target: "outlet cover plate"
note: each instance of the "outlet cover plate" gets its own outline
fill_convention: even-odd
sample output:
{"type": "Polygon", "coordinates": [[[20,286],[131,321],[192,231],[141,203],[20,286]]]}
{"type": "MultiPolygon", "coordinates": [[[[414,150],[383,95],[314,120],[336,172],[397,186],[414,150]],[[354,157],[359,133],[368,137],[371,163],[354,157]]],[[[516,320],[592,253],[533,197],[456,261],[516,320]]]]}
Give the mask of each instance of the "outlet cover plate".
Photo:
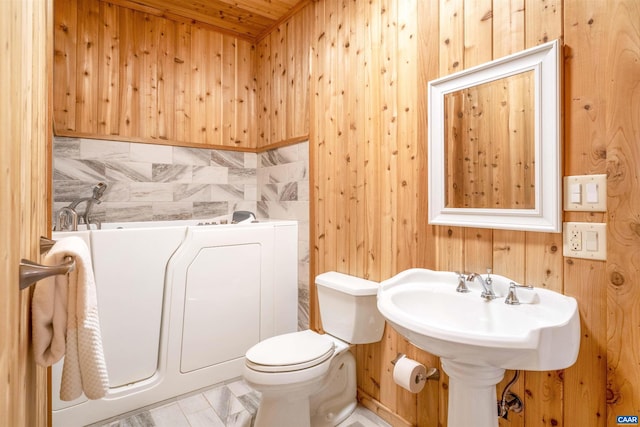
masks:
{"type": "Polygon", "coordinates": [[[600,223],[564,222],[563,225],[563,253],[564,257],[580,258],[598,260],[606,260],[606,247],[607,243],[606,234],[606,223],[600,223]]]}

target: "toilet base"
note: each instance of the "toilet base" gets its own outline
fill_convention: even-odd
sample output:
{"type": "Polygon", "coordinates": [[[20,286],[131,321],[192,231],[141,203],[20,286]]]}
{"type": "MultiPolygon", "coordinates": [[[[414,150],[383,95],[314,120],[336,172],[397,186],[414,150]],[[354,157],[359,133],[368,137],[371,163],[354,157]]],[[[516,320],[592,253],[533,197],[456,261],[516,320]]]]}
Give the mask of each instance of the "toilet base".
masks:
{"type": "Polygon", "coordinates": [[[332,427],[337,425],[343,421],[351,415],[357,406],[357,389],[355,365],[355,358],[348,349],[344,349],[340,354],[336,355],[319,391],[310,396],[311,427],[332,427]]]}
{"type": "Polygon", "coordinates": [[[290,427],[311,427],[310,418],[309,400],[308,396],[304,396],[297,398],[294,396],[266,397],[264,395],[257,412],[254,427],[271,427],[275,426],[290,427]]]}
{"type": "Polygon", "coordinates": [[[337,350],[330,363],[329,368],[323,376],[314,381],[309,381],[297,384],[285,384],[275,387],[256,384],[246,378],[249,384],[263,395],[257,412],[254,427],[332,427],[338,425],[352,414],[357,405],[356,395],[357,391],[355,361],[353,354],[348,349],[348,345],[336,340],[337,350]]]}

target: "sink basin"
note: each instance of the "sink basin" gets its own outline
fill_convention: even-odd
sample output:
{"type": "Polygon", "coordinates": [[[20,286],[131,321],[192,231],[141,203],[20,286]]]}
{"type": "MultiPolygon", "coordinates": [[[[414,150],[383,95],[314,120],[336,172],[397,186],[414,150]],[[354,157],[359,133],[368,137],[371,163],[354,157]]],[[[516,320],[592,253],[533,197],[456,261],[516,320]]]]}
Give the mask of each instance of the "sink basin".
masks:
{"type": "Polygon", "coordinates": [[[392,327],[418,347],[441,358],[443,368],[450,377],[449,427],[474,425],[480,427],[497,426],[496,396],[495,385],[503,378],[505,369],[524,370],[556,370],[571,366],[577,360],[580,338],[580,323],[576,300],[556,292],[540,288],[516,290],[521,305],[504,304],[511,280],[499,275],[491,275],[494,291],[498,297],[488,301],[481,297],[482,285],[478,280],[468,283],[469,293],[457,293],[458,275],[452,272],[441,272],[422,269],[410,269],[382,282],[377,295],[378,309],[392,327]],[[482,382],[486,390],[483,400],[479,398],[477,387],[482,382]],[[474,408],[480,405],[492,407],[474,408]]]}
{"type": "Polygon", "coordinates": [[[553,370],[565,368],[574,364],[578,354],[580,326],[576,299],[540,287],[532,290],[516,289],[521,305],[509,305],[504,303],[510,280],[500,275],[491,275],[495,292],[498,298],[488,301],[480,297],[481,285],[476,281],[468,284],[471,292],[465,293],[456,292],[458,277],[454,272],[440,272],[423,269],[410,269],[382,282],[378,294],[378,309],[394,328],[418,347],[440,357],[471,364],[508,369],[537,370],[553,370]]]}

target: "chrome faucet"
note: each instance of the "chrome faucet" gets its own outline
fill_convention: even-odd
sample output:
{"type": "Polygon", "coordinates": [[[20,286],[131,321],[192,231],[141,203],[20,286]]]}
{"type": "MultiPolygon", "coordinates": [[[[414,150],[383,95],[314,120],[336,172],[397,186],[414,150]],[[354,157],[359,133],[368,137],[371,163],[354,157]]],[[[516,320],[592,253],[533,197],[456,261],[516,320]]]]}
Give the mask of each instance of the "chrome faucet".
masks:
{"type": "Polygon", "coordinates": [[[492,271],[491,269],[487,269],[487,278],[483,279],[481,275],[477,273],[472,273],[467,276],[467,281],[472,282],[476,279],[479,280],[483,288],[483,291],[480,296],[486,300],[491,300],[497,298],[493,290],[492,281],[490,275],[492,271]]]}
{"type": "MultiPolygon", "coordinates": [[[[78,223],[84,223],[89,227],[91,223],[91,214],[94,204],[100,204],[102,200],[100,200],[107,188],[107,184],[100,182],[93,187],[93,188],[91,197],[86,197],[74,200],[70,205],[61,209],[58,218],[58,230],[65,230],[76,231],[78,223]],[[77,210],[77,206],[82,203],[87,203],[83,214],[79,214],[77,210]]],[[[95,221],[98,229],[100,229],[101,225],[99,221],[95,221]]]]}
{"type": "Polygon", "coordinates": [[[75,209],[71,208],[68,206],[62,208],[59,212],[58,216],[58,220],[56,229],[60,231],[68,230],[69,231],[76,231],[78,224],[78,215],[75,209]]]}

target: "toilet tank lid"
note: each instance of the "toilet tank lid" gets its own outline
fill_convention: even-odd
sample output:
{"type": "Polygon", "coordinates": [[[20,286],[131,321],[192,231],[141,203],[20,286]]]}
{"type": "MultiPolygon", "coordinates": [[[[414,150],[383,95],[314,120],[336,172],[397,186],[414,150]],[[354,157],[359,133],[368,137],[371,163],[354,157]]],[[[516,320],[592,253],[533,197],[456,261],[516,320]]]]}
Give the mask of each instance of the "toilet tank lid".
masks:
{"type": "Polygon", "coordinates": [[[317,275],[315,280],[315,284],[323,286],[352,295],[357,296],[376,295],[380,283],[334,271],[330,271],[317,275]]]}

